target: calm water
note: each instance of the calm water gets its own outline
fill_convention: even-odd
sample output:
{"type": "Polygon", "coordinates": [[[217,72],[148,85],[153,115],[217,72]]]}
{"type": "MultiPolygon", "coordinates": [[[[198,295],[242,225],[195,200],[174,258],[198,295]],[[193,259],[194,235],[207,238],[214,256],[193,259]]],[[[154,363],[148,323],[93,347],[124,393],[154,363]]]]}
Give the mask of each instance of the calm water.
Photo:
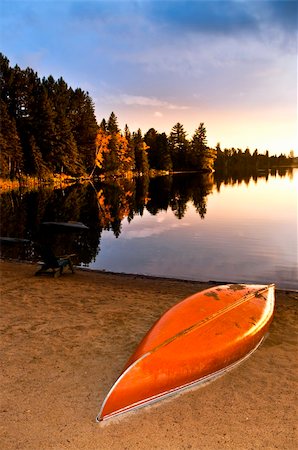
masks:
{"type": "Polygon", "coordinates": [[[46,190],[23,193],[8,193],[2,196],[1,235],[30,239],[34,244],[21,247],[1,244],[2,256],[35,259],[35,242],[46,239],[54,246],[57,252],[74,251],[78,254],[78,263],[93,269],[204,281],[214,280],[224,282],[273,283],[282,288],[298,289],[297,234],[297,206],[298,168],[286,173],[255,177],[246,176],[207,177],[199,178],[197,174],[179,175],[172,177],[159,177],[150,181],[139,180],[135,182],[127,180],[121,184],[71,187],[63,190],[46,190]],[[46,232],[41,223],[48,220],[75,220],[84,222],[90,228],[87,233],[59,234],[46,232]]]}
{"type": "Polygon", "coordinates": [[[135,217],[132,222],[124,221],[121,234],[118,238],[108,231],[103,232],[101,239],[101,252],[90,266],[95,269],[104,269],[117,272],[125,272],[206,281],[210,280],[240,282],[276,283],[280,287],[298,289],[297,234],[297,204],[298,170],[295,170],[293,179],[269,176],[268,180],[260,179],[256,182],[251,179],[248,185],[243,182],[239,184],[221,186],[219,193],[214,187],[208,198],[207,214],[201,219],[192,202],[188,202],[184,217],[178,220],[172,210],[163,211],[153,216],[147,210],[142,217],[135,217]]]}

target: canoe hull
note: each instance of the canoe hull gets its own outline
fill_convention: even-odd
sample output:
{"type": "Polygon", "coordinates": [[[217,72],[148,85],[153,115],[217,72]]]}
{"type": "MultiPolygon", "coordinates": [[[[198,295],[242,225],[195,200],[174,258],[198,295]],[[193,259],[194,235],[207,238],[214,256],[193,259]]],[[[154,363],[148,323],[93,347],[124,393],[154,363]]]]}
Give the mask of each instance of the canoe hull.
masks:
{"type": "Polygon", "coordinates": [[[146,335],[128,362],[123,372],[110,391],[103,404],[97,420],[103,420],[160,399],[187,387],[221,374],[250,355],[259,345],[267,332],[273,316],[274,302],[274,286],[227,285],[215,287],[196,294],[179,303],[162,316],[146,335]]]}

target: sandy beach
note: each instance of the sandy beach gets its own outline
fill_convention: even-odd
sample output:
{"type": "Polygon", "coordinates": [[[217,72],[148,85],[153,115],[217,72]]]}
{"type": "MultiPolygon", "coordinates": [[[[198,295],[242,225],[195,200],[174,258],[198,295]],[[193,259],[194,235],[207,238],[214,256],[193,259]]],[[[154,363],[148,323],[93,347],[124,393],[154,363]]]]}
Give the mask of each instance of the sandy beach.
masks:
{"type": "Polygon", "coordinates": [[[268,337],[262,345],[249,359],[232,371],[203,387],[196,388],[159,403],[99,424],[94,421],[103,399],[141,338],[164,311],[193,293],[208,287],[206,283],[193,282],[78,270],[74,275],[67,271],[60,279],[46,276],[34,277],[37,265],[2,261],[0,265],[1,273],[1,448],[26,450],[53,449],[172,449],[244,450],[267,449],[295,450],[298,446],[297,424],[297,328],[298,292],[277,291],[275,316],[268,337]]]}

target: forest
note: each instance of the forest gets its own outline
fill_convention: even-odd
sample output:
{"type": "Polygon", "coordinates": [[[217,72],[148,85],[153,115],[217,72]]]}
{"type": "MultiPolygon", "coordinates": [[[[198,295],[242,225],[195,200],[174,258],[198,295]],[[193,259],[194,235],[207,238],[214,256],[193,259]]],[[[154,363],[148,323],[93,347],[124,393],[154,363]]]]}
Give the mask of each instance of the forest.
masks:
{"type": "Polygon", "coordinates": [[[183,125],[179,122],[174,125],[169,135],[151,128],[143,135],[141,129],[131,132],[127,124],[122,132],[119,127],[117,117],[113,111],[107,120],[103,118],[99,125],[96,120],[94,103],[88,93],[79,88],[73,89],[61,77],[56,81],[52,76],[41,78],[29,67],[23,70],[18,66],[11,67],[9,61],[4,55],[0,54],[1,87],[0,98],[1,123],[0,130],[0,178],[5,179],[21,179],[28,176],[37,177],[40,181],[47,180],[56,174],[79,178],[113,175],[120,176],[125,174],[144,175],[156,172],[196,171],[203,172],[223,171],[229,169],[236,170],[242,167],[252,171],[292,165],[295,161],[293,154],[274,156],[259,154],[257,148],[252,152],[248,149],[221,149],[220,144],[213,148],[209,147],[207,141],[207,133],[204,123],[200,122],[192,137],[189,139],[183,125]]]}

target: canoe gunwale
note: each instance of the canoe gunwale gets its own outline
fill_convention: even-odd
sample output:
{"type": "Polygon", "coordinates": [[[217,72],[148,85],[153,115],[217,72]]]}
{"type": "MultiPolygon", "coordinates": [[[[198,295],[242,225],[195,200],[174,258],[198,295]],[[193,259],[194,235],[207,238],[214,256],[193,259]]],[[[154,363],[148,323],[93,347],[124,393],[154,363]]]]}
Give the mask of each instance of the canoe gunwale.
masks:
{"type": "MultiPolygon", "coordinates": [[[[146,357],[150,355],[150,352],[149,352],[147,353],[146,353],[139,358],[130,365],[127,368],[119,377],[113,385],[106,396],[104,400],[99,413],[96,418],[96,422],[99,422],[103,420],[103,419],[100,418],[106,404],[107,400],[108,400],[110,395],[117,385],[121,382],[122,378],[124,378],[127,372],[128,372],[136,365],[142,360],[146,357]]],[[[111,416],[110,414],[109,418],[111,416]]]]}
{"type": "Polygon", "coordinates": [[[240,359],[225,367],[203,377],[175,388],[170,389],[170,390],[145,399],[141,401],[132,404],[124,408],[122,408],[110,414],[108,414],[103,417],[101,415],[104,409],[106,403],[111,393],[116,386],[131,368],[142,360],[151,354],[149,352],[144,355],[138,359],[123,372],[112,387],[105,398],[100,411],[96,418],[96,422],[100,423],[104,421],[121,415],[128,412],[144,407],[151,405],[156,402],[160,400],[160,398],[165,398],[173,396],[177,394],[181,391],[206,383],[210,382],[214,379],[219,377],[232,370],[236,367],[242,363],[252,355],[258,348],[263,342],[268,335],[264,335],[252,350],[240,359]]]}

